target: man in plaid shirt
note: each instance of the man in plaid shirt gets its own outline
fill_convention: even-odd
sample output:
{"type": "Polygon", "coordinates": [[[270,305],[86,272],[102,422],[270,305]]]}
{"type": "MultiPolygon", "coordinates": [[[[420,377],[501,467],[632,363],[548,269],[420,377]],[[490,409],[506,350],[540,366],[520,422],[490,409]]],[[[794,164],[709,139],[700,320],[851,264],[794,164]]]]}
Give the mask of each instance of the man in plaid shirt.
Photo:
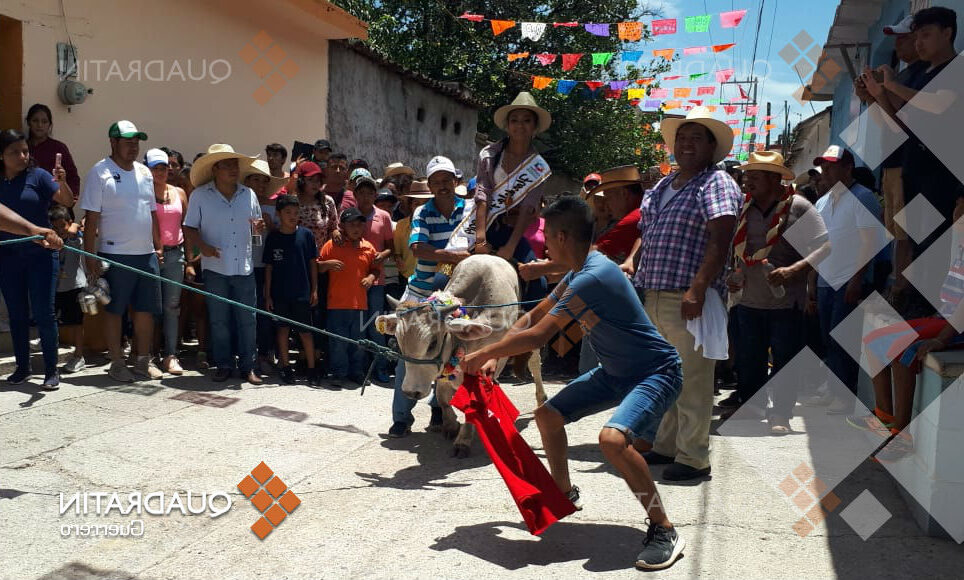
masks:
{"type": "Polygon", "coordinates": [[[661,334],[675,347],[681,356],[684,382],[678,401],[664,416],[651,451],[644,455],[650,464],[673,463],[664,473],[666,480],[685,480],[709,475],[709,430],[712,414],[715,361],[704,357],[702,349],[694,350],[694,336],[686,329],[686,322],[701,317],[707,290],[717,290],[725,305],[724,268],[728,259],[733,235],[744,197],[737,183],[725,172],[714,167],[729,153],[733,139],[732,130],[722,122],[712,118],[707,109],[697,106],[683,119],[665,119],[661,127],[663,138],[679,165],[679,169],[667,176],[645,193],[641,206],[639,264],[634,280],[649,316],[661,334]]]}

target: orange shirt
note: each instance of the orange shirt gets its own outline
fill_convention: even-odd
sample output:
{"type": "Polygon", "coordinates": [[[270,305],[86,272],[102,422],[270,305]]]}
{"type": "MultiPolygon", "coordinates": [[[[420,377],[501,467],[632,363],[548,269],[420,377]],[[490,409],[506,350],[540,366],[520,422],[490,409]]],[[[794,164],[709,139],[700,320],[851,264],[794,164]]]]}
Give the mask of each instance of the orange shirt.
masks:
{"type": "Polygon", "coordinates": [[[330,240],[323,245],[319,255],[319,261],[338,260],[344,263],[344,268],[340,270],[328,270],[329,278],[327,297],[327,309],[367,310],[367,290],[361,286],[360,281],[372,272],[376,255],[376,250],[370,242],[361,239],[357,246],[349,242],[337,246],[330,240]]]}

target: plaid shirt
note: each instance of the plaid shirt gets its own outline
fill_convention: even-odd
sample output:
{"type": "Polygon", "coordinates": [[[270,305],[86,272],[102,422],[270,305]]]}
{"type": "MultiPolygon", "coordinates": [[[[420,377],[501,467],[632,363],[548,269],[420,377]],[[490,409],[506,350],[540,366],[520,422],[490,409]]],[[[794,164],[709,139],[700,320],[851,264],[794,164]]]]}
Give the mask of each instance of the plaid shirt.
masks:
{"type": "MultiPolygon", "coordinates": [[[[671,173],[645,193],[641,205],[641,258],[634,282],[637,287],[652,290],[671,290],[688,289],[703,260],[707,242],[706,222],[724,216],[739,217],[744,196],[736,182],[725,172],[712,167],[693,177],[661,210],[661,199],[677,174],[671,173]]],[[[725,277],[723,273],[711,285],[725,298],[725,277]]]]}

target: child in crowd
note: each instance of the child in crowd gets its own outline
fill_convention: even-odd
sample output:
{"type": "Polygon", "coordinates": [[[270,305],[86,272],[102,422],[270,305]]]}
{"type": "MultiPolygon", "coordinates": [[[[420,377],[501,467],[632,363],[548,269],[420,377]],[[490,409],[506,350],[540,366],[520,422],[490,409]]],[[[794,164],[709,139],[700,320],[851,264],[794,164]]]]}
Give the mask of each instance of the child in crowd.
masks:
{"type": "MultiPolygon", "coordinates": [[[[68,344],[72,344],[74,349],[65,362],[62,372],[67,373],[79,372],[85,368],[84,349],[83,314],[78,299],[80,294],[87,284],[85,266],[80,254],[67,249],[59,251],[60,267],[55,299],[55,309],[60,330],[68,344]]],[[[58,205],[51,208],[48,213],[52,227],[63,240],[65,246],[82,249],[83,245],[80,223],[73,223],[68,208],[58,205]]]]}
{"type": "MultiPolygon", "coordinates": [[[[263,291],[267,310],[299,323],[310,324],[310,309],[316,305],[318,300],[316,248],[313,234],[308,230],[298,226],[299,204],[297,197],[292,195],[279,195],[275,202],[275,210],[280,226],[269,234],[264,246],[263,259],[265,266],[263,291]]],[[[290,325],[278,320],[276,338],[281,380],[289,385],[295,382],[295,372],[289,361],[289,348],[288,341],[290,325]]],[[[321,378],[318,374],[313,356],[307,356],[308,384],[312,386],[320,386],[321,378]]],[[[298,333],[305,353],[314,353],[313,333],[299,328],[298,333]]]]}
{"type": "MultiPolygon", "coordinates": [[[[330,272],[327,299],[327,331],[356,340],[362,337],[363,319],[368,306],[367,299],[368,291],[374,284],[379,274],[380,267],[376,261],[376,251],[372,244],[363,239],[367,219],[357,208],[351,207],[342,211],[340,221],[345,237],[341,244],[336,245],[331,241],[326,242],[319,254],[319,270],[330,272]]],[[[339,388],[346,379],[361,384],[365,378],[363,368],[365,352],[341,339],[329,338],[330,369],[334,388],[339,388]]]]}

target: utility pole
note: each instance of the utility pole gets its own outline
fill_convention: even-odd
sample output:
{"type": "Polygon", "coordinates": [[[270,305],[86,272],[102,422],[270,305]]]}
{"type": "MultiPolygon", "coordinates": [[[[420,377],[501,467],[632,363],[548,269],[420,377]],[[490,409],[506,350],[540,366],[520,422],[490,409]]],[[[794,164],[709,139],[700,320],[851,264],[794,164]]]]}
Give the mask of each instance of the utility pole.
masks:
{"type": "Polygon", "coordinates": [[[789,124],[789,109],[788,102],[786,99],[784,103],[785,121],[784,137],[783,150],[783,154],[786,158],[789,154],[790,127],[789,124]]]}
{"type": "MultiPolygon", "coordinates": [[[[766,105],[766,111],[765,124],[769,124],[769,122],[772,118],[771,113],[771,103],[769,100],[766,105]]],[[[769,150],[771,143],[770,136],[770,132],[766,130],[765,141],[765,149],[769,150]]]]}
{"type": "MultiPolygon", "coordinates": [[[[757,106],[757,93],[758,81],[755,77],[750,79],[739,81],[734,80],[721,82],[720,87],[721,105],[734,105],[743,107],[743,118],[741,134],[745,131],[747,114],[746,113],[746,106],[757,106]],[[731,101],[723,102],[722,98],[725,85],[735,85],[742,91],[742,86],[747,85],[752,87],[752,92],[746,94],[746,98],[740,97],[739,101],[731,101]]],[[[752,150],[756,138],[756,134],[751,135],[750,147],[752,150]]],[[[742,151],[742,140],[738,146],[738,150],[742,151]]],[[[757,116],[758,115],[754,115],[754,120],[757,116]]]]}

